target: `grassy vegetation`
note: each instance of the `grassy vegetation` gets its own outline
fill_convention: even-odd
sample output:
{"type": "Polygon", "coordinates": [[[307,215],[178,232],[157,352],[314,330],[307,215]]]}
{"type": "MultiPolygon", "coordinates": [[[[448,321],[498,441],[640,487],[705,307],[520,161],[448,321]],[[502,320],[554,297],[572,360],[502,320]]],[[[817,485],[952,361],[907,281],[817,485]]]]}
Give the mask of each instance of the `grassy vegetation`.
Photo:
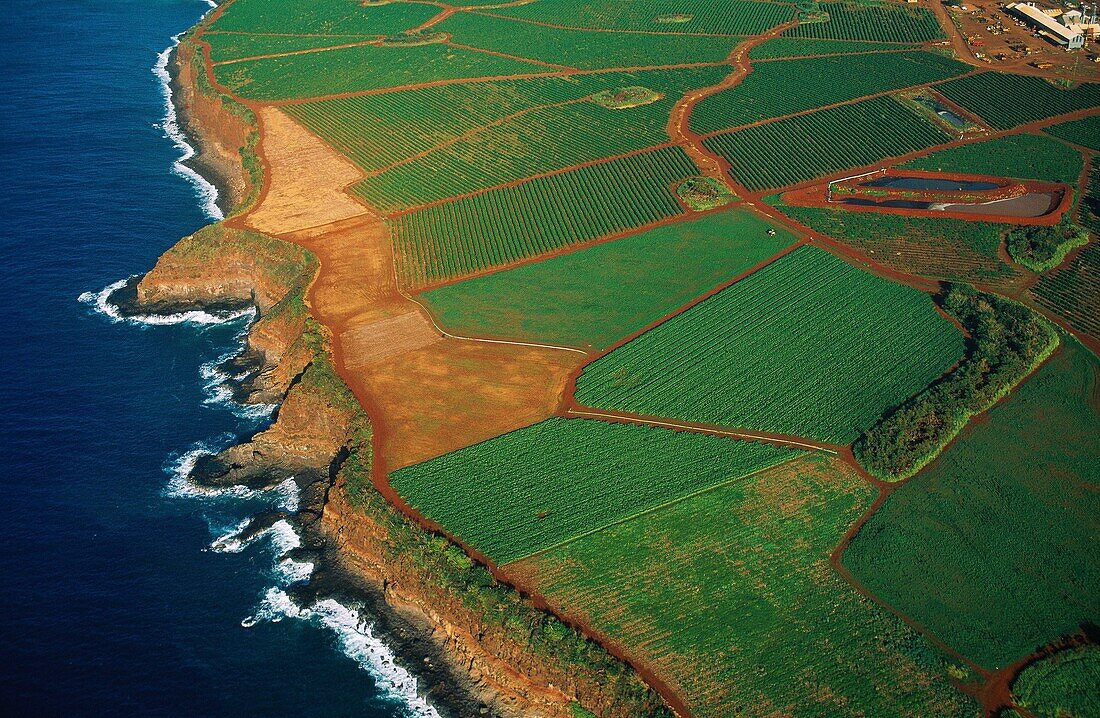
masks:
{"type": "Polygon", "coordinates": [[[370,45],[235,63],[215,66],[216,77],[223,85],[245,98],[259,100],[281,100],[394,87],[434,80],[455,79],[518,74],[536,74],[547,71],[545,67],[523,61],[436,44],[408,47],[381,47],[370,45]]]}
{"type": "Polygon", "coordinates": [[[1100,691],[1096,690],[1100,682],[1100,646],[1090,644],[1061,651],[1027,666],[1015,680],[1012,686],[1014,702],[1038,718],[1084,718],[1100,715],[1100,691]]]}
{"type": "Polygon", "coordinates": [[[660,32],[748,35],[760,34],[795,17],[793,7],[789,5],[751,0],[710,0],[705,3],[693,3],[687,8],[691,11],[684,14],[685,4],[680,0],[648,0],[643,3],[632,3],[613,0],[579,3],[574,0],[540,0],[532,3],[486,11],[493,14],[569,27],[660,32]]]}
{"type": "Polygon", "coordinates": [[[739,41],[737,37],[617,32],[596,32],[583,30],[555,29],[501,17],[461,12],[436,25],[435,29],[452,33],[455,43],[549,63],[582,69],[619,68],[724,61],[739,41]]]}
{"type": "Polygon", "coordinates": [[[576,419],[552,419],[393,473],[390,483],[412,506],[465,543],[500,565],[513,561],[715,485],[730,481],[796,456],[799,452],[760,443],[743,442],[658,428],[576,419]]]}
{"type": "Polygon", "coordinates": [[[401,215],[392,221],[399,276],[406,287],[415,287],[496,267],[679,215],[684,211],[670,189],[678,182],[697,173],[697,168],[681,148],[671,147],[536,179],[527,182],[401,215]]]}
{"type": "MultiPolygon", "coordinates": [[[[715,84],[727,73],[724,67],[683,69],[534,78],[510,81],[474,82],[363,96],[318,101],[288,106],[284,109],[368,172],[381,169],[417,154],[425,152],[508,117],[537,107],[582,99],[612,88],[639,85],[658,89],[667,96],[677,98],[692,88],[715,84]]],[[[560,133],[553,132],[538,142],[561,140],[560,133]]],[[[618,123],[618,118],[609,114],[604,122],[618,123]]],[[[658,124],[661,131],[667,118],[658,124]]],[[[650,144],[667,139],[666,135],[650,144]]]]}
{"type": "Polygon", "coordinates": [[[748,56],[754,60],[767,60],[777,58],[811,57],[835,54],[859,53],[879,51],[917,49],[915,45],[891,43],[881,43],[857,41],[779,37],[767,41],[751,49],[748,56]]]}
{"type": "Polygon", "coordinates": [[[813,109],[873,94],[950,78],[970,69],[967,65],[941,55],[927,52],[908,52],[808,58],[761,63],[737,86],[707,98],[700,102],[691,117],[692,130],[702,134],[813,109]],[[790,91],[795,85],[799,88],[797,92],[790,91]]]}
{"type": "Polygon", "coordinates": [[[1036,272],[1045,272],[1058,266],[1063,262],[1070,251],[1086,244],[1089,240],[1088,232],[1083,228],[1073,223],[1067,214],[1059,224],[1051,227],[1022,225],[1011,228],[1006,235],[1006,247],[1013,260],[1036,272]]]}
{"type": "Polygon", "coordinates": [[[1058,138],[1100,153],[1100,116],[1093,116],[1083,119],[1064,123],[1045,128],[1045,132],[1058,138]]]}
{"type": "Polygon", "coordinates": [[[395,570],[408,572],[421,578],[423,584],[438,592],[440,604],[458,605],[475,621],[498,632],[524,652],[567,674],[579,673],[598,677],[614,704],[641,718],[674,718],[658,695],[644,684],[634,671],[608,654],[603,648],[545,611],[539,609],[517,591],[495,580],[485,567],[471,560],[460,548],[442,537],[424,530],[405,517],[377,492],[371,480],[371,428],[365,415],[360,414],[355,437],[349,446],[350,452],[339,471],[339,478],[354,509],[381,528],[385,537],[383,544],[386,564],[395,570]]]}
{"type": "Polygon", "coordinates": [[[226,6],[221,16],[210,27],[216,31],[258,34],[268,33],[298,35],[386,35],[401,32],[420,25],[438,13],[439,9],[426,5],[402,2],[366,8],[357,0],[235,0],[226,6]]]}
{"type": "Polygon", "coordinates": [[[977,174],[1024,179],[1032,179],[1064,183],[1076,187],[1082,168],[1082,158],[1080,154],[1062,143],[1045,136],[1036,134],[1018,134],[946,149],[903,163],[901,167],[922,170],[977,174]]]}
{"type": "Polygon", "coordinates": [[[944,34],[934,13],[926,8],[913,8],[890,3],[865,2],[822,2],[819,6],[821,12],[827,13],[828,19],[824,22],[804,23],[786,31],[785,36],[803,38],[824,38],[850,40],[917,43],[943,38],[944,34]]]}
{"type": "Polygon", "coordinates": [[[1096,291],[1100,283],[1100,243],[1094,241],[1080,252],[1069,265],[1040,279],[1039,283],[1030,290],[1031,295],[1044,307],[1063,317],[1074,327],[1100,338],[1100,292],[1096,291]]]}
{"type": "Polygon", "coordinates": [[[732,177],[751,190],[787,186],[854,167],[870,165],[888,157],[901,155],[948,141],[949,135],[889,97],[880,97],[781,120],[711,137],[704,142],[705,147],[730,161],[732,177]]]}
{"type": "Polygon", "coordinates": [[[867,252],[872,258],[892,268],[939,279],[975,282],[1001,282],[1015,278],[1019,273],[999,257],[1004,225],[939,217],[910,217],[886,213],[849,211],[840,209],[802,207],[781,204],[782,212],[812,229],[867,252]]]}
{"type": "Polygon", "coordinates": [[[954,326],[938,315],[929,296],[868,274],[815,247],[802,247],[590,364],[578,380],[577,397],[582,404],[692,421],[805,436],[845,445],[869,428],[886,411],[937,379],[963,355],[962,337],[954,326]]]}
{"type": "Polygon", "coordinates": [[[946,294],[941,305],[970,333],[971,340],[965,360],[945,378],[885,415],[882,419],[853,444],[854,455],[870,473],[884,480],[899,480],[912,476],[934,459],[975,414],[985,411],[1010,391],[1054,351],[1060,342],[1053,326],[1035,312],[1018,303],[992,295],[981,294],[964,285],[953,285],[946,294]]]}
{"type": "MultiPolygon", "coordinates": [[[[718,82],[724,73],[724,68],[704,68],[685,71],[650,74],[651,89],[664,97],[651,103],[625,109],[611,109],[593,101],[580,101],[563,106],[535,107],[523,113],[471,132],[423,155],[363,180],[355,185],[353,192],[378,209],[389,213],[480,190],[575,165],[668,143],[666,126],[672,106],[688,88],[718,82]]],[[[590,79],[581,85],[593,86],[590,79]]]]}
{"type": "Polygon", "coordinates": [[[1083,84],[1074,89],[1064,89],[1039,78],[987,72],[977,75],[958,79],[937,86],[937,90],[950,100],[975,113],[995,128],[1004,130],[1023,124],[1100,105],[1100,83],[1083,84]]]}
{"type": "Polygon", "coordinates": [[[895,491],[857,535],[842,561],[868,588],[971,659],[989,668],[1007,665],[1063,635],[1075,632],[1082,620],[1100,621],[1100,564],[1094,543],[1100,528],[1100,449],[1096,441],[1100,426],[1095,388],[1100,365],[1096,357],[1071,341],[1010,398],[990,411],[989,420],[973,426],[924,472],[895,491]]]}
{"type": "Polygon", "coordinates": [[[447,330],[460,334],[497,337],[581,347],[605,348],[792,244],[796,238],[778,227],[774,236],[767,233],[773,227],[746,210],[732,210],[662,226],[651,230],[556,257],[434,289],[421,295],[447,330]]]}
{"type": "Polygon", "coordinates": [[[680,692],[697,718],[788,716],[974,716],[978,712],[969,699],[949,687],[943,666],[922,637],[857,593],[828,565],[828,554],[873,498],[876,490],[838,462],[811,456],[732,482],[576,540],[507,568],[533,578],[539,592],[564,614],[577,617],[616,642],[630,646],[680,692]]]}
{"type": "Polygon", "coordinates": [[[706,176],[700,176],[686,179],[676,187],[677,196],[691,209],[698,212],[708,211],[728,204],[736,198],[725,182],[714,177],[706,176]]]}
{"type": "Polygon", "coordinates": [[[211,57],[214,62],[224,62],[271,54],[311,50],[373,40],[376,36],[364,35],[276,35],[206,32],[201,38],[211,45],[211,57]]]}

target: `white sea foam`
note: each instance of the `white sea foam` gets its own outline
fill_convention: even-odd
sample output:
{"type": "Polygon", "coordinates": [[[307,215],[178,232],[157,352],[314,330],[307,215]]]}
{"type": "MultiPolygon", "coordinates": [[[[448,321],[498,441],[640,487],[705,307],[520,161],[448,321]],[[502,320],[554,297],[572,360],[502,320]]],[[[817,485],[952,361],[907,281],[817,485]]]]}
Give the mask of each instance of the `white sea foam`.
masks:
{"type": "MultiPolygon", "coordinates": [[[[203,401],[203,405],[227,408],[239,417],[256,421],[270,418],[278,406],[277,404],[257,403],[242,403],[235,401],[233,391],[229,386],[229,381],[242,379],[248,375],[247,371],[231,376],[222,369],[225,363],[237,355],[240,350],[234,349],[200,366],[200,374],[204,382],[204,391],[207,396],[203,401]]],[[[246,333],[246,329],[238,337],[242,342],[246,333]]]]}
{"type": "Polygon", "coordinates": [[[191,474],[198,460],[203,456],[214,455],[230,445],[234,439],[233,434],[224,434],[216,440],[197,443],[189,450],[168,462],[165,468],[170,477],[165,493],[172,498],[229,498],[241,500],[256,499],[269,499],[274,508],[291,513],[296,512],[300,505],[300,489],[292,477],[286,479],[276,485],[261,489],[254,489],[241,485],[235,485],[224,487],[210,487],[200,485],[191,480],[191,474]]]}
{"type": "Polygon", "coordinates": [[[213,541],[209,547],[213,550],[220,553],[239,553],[249,546],[264,538],[270,537],[275,555],[280,558],[293,549],[300,547],[301,540],[299,535],[291,524],[284,519],[278,520],[270,526],[247,537],[242,537],[242,533],[247,529],[253,519],[245,519],[231,530],[213,541]]]}
{"type": "Polygon", "coordinates": [[[125,316],[119,311],[118,307],[109,301],[111,295],[134,277],[130,277],[110,284],[98,292],[83,292],[77,299],[114,322],[125,322],[137,325],[168,325],[185,324],[202,325],[223,324],[235,321],[245,317],[254,318],[257,310],[251,307],[235,311],[221,311],[209,312],[202,310],[192,310],[170,314],[156,314],[125,316]]]}
{"type": "Polygon", "coordinates": [[[217,188],[200,174],[184,163],[195,156],[196,152],[193,146],[189,144],[179,125],[177,113],[174,105],[168,63],[172,52],[179,44],[182,33],[172,37],[170,46],[157,55],[157,59],[152,71],[158,80],[164,100],[165,114],[159,126],[180,152],[180,156],[173,164],[172,171],[191,183],[206,215],[213,220],[220,220],[224,216],[217,204],[218,193],[217,188]]]}
{"type": "Polygon", "coordinates": [[[290,558],[283,558],[276,566],[276,570],[283,583],[288,584],[300,583],[308,580],[312,575],[315,565],[311,562],[300,562],[290,558]]]}
{"type": "Polygon", "coordinates": [[[416,679],[405,669],[396,663],[394,655],[384,643],[376,637],[368,624],[362,620],[358,612],[331,599],[320,600],[307,608],[298,607],[282,588],[273,587],[268,590],[254,613],[242,621],[242,627],[251,627],[261,622],[278,622],[286,618],[305,620],[333,631],[342,651],[354,660],[374,677],[378,685],[392,695],[401,699],[411,708],[414,715],[424,718],[440,718],[438,712],[419,693],[416,679]]]}

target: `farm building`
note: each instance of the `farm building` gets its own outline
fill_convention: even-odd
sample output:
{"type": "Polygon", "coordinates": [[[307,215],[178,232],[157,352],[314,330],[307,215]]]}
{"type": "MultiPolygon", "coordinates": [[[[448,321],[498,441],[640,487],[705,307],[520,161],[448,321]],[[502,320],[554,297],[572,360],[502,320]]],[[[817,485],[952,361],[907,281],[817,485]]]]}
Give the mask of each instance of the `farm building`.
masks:
{"type": "Polygon", "coordinates": [[[1084,44],[1085,34],[1079,30],[1070,28],[1059,22],[1048,13],[1038,8],[1033,3],[1020,2],[1007,5],[1006,9],[1015,14],[1056,43],[1064,46],[1070,50],[1082,48],[1084,44]]]}

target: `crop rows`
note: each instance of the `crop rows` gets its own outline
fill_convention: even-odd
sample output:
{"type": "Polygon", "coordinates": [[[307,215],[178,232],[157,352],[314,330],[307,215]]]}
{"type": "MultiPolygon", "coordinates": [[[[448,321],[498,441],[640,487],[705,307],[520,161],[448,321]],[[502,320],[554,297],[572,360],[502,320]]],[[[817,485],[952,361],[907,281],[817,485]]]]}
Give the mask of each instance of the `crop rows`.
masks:
{"type": "Polygon", "coordinates": [[[272,33],[298,35],[386,35],[399,33],[420,25],[439,12],[438,8],[414,3],[395,3],[374,7],[364,7],[361,3],[342,0],[236,0],[226,5],[223,13],[212,26],[211,30],[253,33],[272,33]]]}
{"type": "Polygon", "coordinates": [[[557,29],[500,17],[468,13],[459,13],[436,25],[435,29],[451,33],[456,43],[550,63],[585,69],[650,66],[724,61],[739,41],[737,37],[674,35],[557,29]]]}
{"type": "Polygon", "coordinates": [[[390,483],[412,506],[500,565],[512,561],[651,508],[797,456],[798,452],[765,444],[744,442],[649,427],[574,419],[551,418],[543,422],[393,473],[390,483]]]}
{"type": "Polygon", "coordinates": [[[1077,151],[1056,140],[1041,134],[1015,134],[940,150],[904,163],[902,167],[928,171],[987,175],[991,176],[1041,180],[1076,185],[1082,169],[1082,157],[1077,151]]]}
{"type": "Polygon", "coordinates": [[[389,213],[484,189],[578,164],[642,149],[667,142],[665,125],[673,100],[667,99],[646,106],[625,110],[608,109],[591,102],[537,109],[477,133],[429,154],[358,182],[352,191],[377,209],[389,213]]]}
{"type": "MultiPolygon", "coordinates": [[[[898,619],[860,595],[829,566],[827,557],[847,528],[871,502],[875,491],[840,463],[811,456],[778,466],[593,533],[513,566],[518,575],[531,577],[536,591],[549,600],[553,608],[625,646],[674,686],[696,718],[743,716],[933,716],[951,718],[976,715],[963,696],[950,685],[934,653],[898,619]],[[751,707],[745,712],[730,713],[733,706],[751,707]],[[860,706],[854,714],[837,706],[860,706]]],[[[666,473],[677,474],[679,463],[671,463],[666,473]]]]}
{"type": "Polygon", "coordinates": [[[215,66],[215,74],[221,83],[241,97],[258,100],[280,100],[381,89],[440,80],[546,73],[544,66],[483,53],[453,48],[441,43],[423,46],[383,47],[368,45],[256,60],[215,66]]]}
{"type": "Polygon", "coordinates": [[[857,3],[829,2],[820,4],[821,10],[830,14],[827,22],[801,24],[786,31],[784,35],[792,37],[871,41],[920,43],[943,38],[944,34],[934,13],[927,9],[885,4],[868,5],[857,3]]]}
{"type": "MultiPolygon", "coordinates": [[[[640,85],[665,94],[671,101],[690,89],[716,84],[726,72],[724,67],[706,67],[689,69],[577,75],[570,77],[544,77],[446,85],[379,94],[322,100],[286,106],[285,110],[367,172],[381,169],[513,115],[537,107],[584,98],[603,90],[640,85]]],[[[646,107],[618,111],[627,120],[635,110],[646,111],[646,107]]],[[[667,111],[659,124],[663,134],[667,111]]],[[[609,118],[618,121],[618,114],[608,114],[609,118]]]]}
{"type": "Polygon", "coordinates": [[[918,49],[916,45],[904,44],[838,40],[777,37],[758,45],[750,50],[749,57],[754,60],[767,60],[775,58],[789,58],[823,56],[837,54],[863,53],[877,51],[900,50],[913,50],[918,49]]]}
{"type": "Polygon", "coordinates": [[[211,58],[214,63],[269,54],[290,52],[330,47],[373,40],[376,36],[345,36],[319,35],[297,36],[206,32],[201,38],[211,45],[211,58]]]}
{"type": "Polygon", "coordinates": [[[1020,278],[1020,272],[1000,258],[1003,225],[936,216],[914,217],[888,213],[853,211],[836,208],[783,206],[780,211],[816,231],[863,251],[885,266],[907,273],[947,280],[1002,285],[1020,278]]]}
{"type": "Polygon", "coordinates": [[[870,165],[889,157],[902,155],[949,141],[950,135],[888,97],[880,97],[714,136],[704,141],[704,145],[730,162],[732,176],[752,191],[795,184],[850,168],[870,165]]]}
{"type": "Polygon", "coordinates": [[[391,221],[400,276],[404,286],[415,287],[492,268],[614,233],[626,231],[680,214],[683,210],[670,189],[674,183],[698,172],[694,164],[679,147],[670,147],[549,176],[400,215],[391,221]]]}
{"type": "Polygon", "coordinates": [[[962,337],[955,327],[937,314],[927,294],[870,275],[817,248],[806,245],[588,365],[578,382],[577,399],[585,405],[699,422],[805,436],[842,445],[851,442],[886,412],[937,379],[963,355],[962,337]]]}
{"type": "Polygon", "coordinates": [[[1100,285],[1100,243],[1094,240],[1080,252],[1068,266],[1043,276],[1031,292],[1040,304],[1066,319],[1070,324],[1100,339],[1100,294],[1097,290],[1100,285]]]}
{"type": "Polygon", "coordinates": [[[960,74],[968,69],[966,65],[940,55],[926,52],[907,52],[800,59],[761,63],[737,86],[707,98],[698,104],[691,118],[692,129],[702,134],[847,101],[863,96],[946,79],[960,74]]]}
{"type": "Polygon", "coordinates": [[[988,72],[977,75],[961,78],[939,85],[936,89],[950,100],[975,113],[992,126],[1001,130],[1063,114],[1100,106],[1100,83],[1085,83],[1073,89],[1063,89],[1039,78],[988,72]]]}
{"type": "Polygon", "coordinates": [[[644,2],[623,2],[619,0],[601,0],[589,3],[579,3],[575,0],[540,0],[536,2],[509,8],[493,9],[489,13],[568,27],[631,30],[677,33],[699,33],[733,35],[753,35],[762,33],[794,18],[794,6],[772,2],[758,2],[751,0],[710,0],[705,3],[690,3],[688,8],[682,0],[648,0],[644,2]],[[670,21],[670,16],[683,13],[687,9],[691,18],[675,22],[670,21]]]}
{"type": "Polygon", "coordinates": [[[1048,134],[1100,153],[1100,116],[1095,115],[1080,120],[1072,121],[1052,126],[1045,129],[1048,134]]]}

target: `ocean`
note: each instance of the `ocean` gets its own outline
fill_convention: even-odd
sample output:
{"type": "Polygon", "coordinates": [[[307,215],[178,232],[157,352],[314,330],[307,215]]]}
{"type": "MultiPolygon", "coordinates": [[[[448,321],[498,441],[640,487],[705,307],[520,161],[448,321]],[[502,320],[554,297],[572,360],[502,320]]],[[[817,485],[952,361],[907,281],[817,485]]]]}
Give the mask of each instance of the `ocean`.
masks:
{"type": "Polygon", "coordinates": [[[152,322],[119,321],[96,304],[105,287],[147,269],[180,237],[204,225],[216,213],[209,186],[175,163],[188,152],[167,118],[162,66],[173,36],[195,23],[211,6],[200,0],[77,0],[71,3],[14,0],[0,19],[0,163],[3,174],[3,324],[10,330],[0,345],[0,477],[3,483],[4,586],[0,593],[0,713],[24,716],[434,716],[436,711],[417,696],[416,683],[370,631],[370,618],[329,600],[302,610],[288,601],[283,589],[308,577],[310,565],[279,559],[299,538],[285,521],[243,546],[233,535],[251,515],[268,508],[294,509],[298,494],[291,483],[269,492],[231,491],[215,496],[196,493],[185,471],[198,452],[216,450],[264,425],[269,412],[232,405],[215,366],[237,348],[248,319],[195,314],[152,322]]]}

